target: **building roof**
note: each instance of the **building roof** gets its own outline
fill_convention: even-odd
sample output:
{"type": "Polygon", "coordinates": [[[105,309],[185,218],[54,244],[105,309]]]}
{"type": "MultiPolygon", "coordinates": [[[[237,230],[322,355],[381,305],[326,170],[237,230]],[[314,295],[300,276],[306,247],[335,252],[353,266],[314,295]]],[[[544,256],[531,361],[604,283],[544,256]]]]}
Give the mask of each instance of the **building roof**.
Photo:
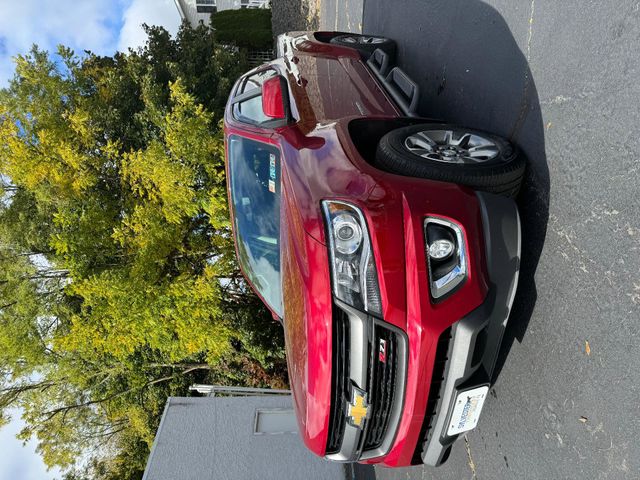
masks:
{"type": "Polygon", "coordinates": [[[147,465],[143,480],[166,480],[287,479],[291,478],[310,480],[331,478],[336,479],[345,478],[346,471],[343,465],[329,462],[312,454],[303,444],[297,433],[265,434],[255,434],[256,410],[273,411],[292,408],[291,396],[254,396],[250,397],[172,397],[168,399],[147,465]]]}

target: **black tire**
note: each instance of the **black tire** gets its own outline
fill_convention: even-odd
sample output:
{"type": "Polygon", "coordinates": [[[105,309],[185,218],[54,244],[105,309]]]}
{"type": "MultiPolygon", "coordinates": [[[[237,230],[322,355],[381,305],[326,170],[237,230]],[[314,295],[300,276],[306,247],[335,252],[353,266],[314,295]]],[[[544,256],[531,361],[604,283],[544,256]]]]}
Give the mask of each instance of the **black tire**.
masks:
{"type": "Polygon", "coordinates": [[[330,43],[357,49],[367,60],[375,50],[379,48],[389,55],[391,64],[395,62],[396,46],[395,41],[384,37],[372,35],[348,34],[341,34],[331,39],[330,43]],[[365,39],[375,39],[375,42],[369,43],[365,39]]]}
{"type": "Polygon", "coordinates": [[[375,162],[377,167],[388,172],[405,176],[424,178],[468,186],[474,189],[514,198],[518,194],[526,166],[526,158],[506,140],[493,134],[457,126],[444,124],[430,123],[400,128],[387,133],[378,143],[375,162]],[[406,143],[408,138],[419,132],[432,132],[426,135],[444,131],[451,131],[458,140],[462,134],[467,133],[493,143],[492,149],[497,150],[495,157],[476,163],[452,163],[425,158],[411,151],[406,143]]]}

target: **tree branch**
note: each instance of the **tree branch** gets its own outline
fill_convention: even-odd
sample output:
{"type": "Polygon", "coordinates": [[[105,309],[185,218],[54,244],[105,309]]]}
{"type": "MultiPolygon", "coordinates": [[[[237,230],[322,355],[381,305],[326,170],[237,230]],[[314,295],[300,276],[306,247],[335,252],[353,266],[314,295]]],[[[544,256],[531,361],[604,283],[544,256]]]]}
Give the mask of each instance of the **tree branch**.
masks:
{"type": "Polygon", "coordinates": [[[71,410],[82,408],[107,402],[116,398],[135,391],[138,390],[142,390],[153,385],[165,382],[173,379],[179,376],[184,375],[193,371],[211,367],[207,364],[198,364],[198,365],[184,370],[173,375],[167,376],[148,382],[140,387],[131,388],[121,392],[115,393],[101,399],[88,401],[78,404],[61,407],[42,413],[47,416],[42,422],[47,422],[57,415],[61,413],[65,414],[71,410]]]}
{"type": "Polygon", "coordinates": [[[205,369],[211,369],[210,365],[206,363],[180,363],[176,364],[168,363],[150,363],[142,368],[172,368],[205,369]]]}

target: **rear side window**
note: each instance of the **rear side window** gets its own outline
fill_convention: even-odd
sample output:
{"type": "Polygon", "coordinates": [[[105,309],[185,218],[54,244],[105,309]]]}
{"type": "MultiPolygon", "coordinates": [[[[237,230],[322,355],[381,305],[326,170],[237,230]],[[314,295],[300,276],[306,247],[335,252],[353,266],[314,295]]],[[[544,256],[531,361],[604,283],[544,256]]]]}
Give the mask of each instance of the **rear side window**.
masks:
{"type": "Polygon", "coordinates": [[[231,199],[234,222],[234,232],[238,249],[238,259],[245,274],[273,311],[282,317],[282,299],[280,257],[280,154],[278,149],[271,145],[233,135],[228,138],[228,157],[230,180],[231,199]]]}
{"type": "Polygon", "coordinates": [[[262,108],[262,96],[259,95],[237,104],[238,117],[241,121],[242,118],[249,120],[254,123],[262,123],[271,119],[265,115],[262,108]]]}
{"type": "Polygon", "coordinates": [[[246,93],[254,89],[260,89],[265,81],[271,78],[277,74],[275,70],[271,69],[267,69],[258,72],[247,77],[244,80],[241,84],[238,94],[246,93]]]}
{"type": "Polygon", "coordinates": [[[271,120],[271,119],[264,114],[262,107],[262,96],[260,92],[263,82],[277,75],[276,71],[272,69],[266,69],[246,77],[241,83],[235,96],[239,96],[253,92],[258,94],[234,104],[234,115],[237,120],[247,123],[259,124],[271,120]]]}

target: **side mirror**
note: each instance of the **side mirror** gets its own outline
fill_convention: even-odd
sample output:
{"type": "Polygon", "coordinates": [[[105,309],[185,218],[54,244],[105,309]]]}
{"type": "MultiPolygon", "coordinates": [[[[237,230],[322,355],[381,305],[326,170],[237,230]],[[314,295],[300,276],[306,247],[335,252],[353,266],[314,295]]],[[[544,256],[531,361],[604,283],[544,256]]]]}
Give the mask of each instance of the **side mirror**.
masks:
{"type": "Polygon", "coordinates": [[[263,113],[268,117],[275,120],[288,120],[289,116],[289,108],[287,96],[286,81],[282,76],[275,76],[265,81],[262,85],[262,105],[263,113]]]}

